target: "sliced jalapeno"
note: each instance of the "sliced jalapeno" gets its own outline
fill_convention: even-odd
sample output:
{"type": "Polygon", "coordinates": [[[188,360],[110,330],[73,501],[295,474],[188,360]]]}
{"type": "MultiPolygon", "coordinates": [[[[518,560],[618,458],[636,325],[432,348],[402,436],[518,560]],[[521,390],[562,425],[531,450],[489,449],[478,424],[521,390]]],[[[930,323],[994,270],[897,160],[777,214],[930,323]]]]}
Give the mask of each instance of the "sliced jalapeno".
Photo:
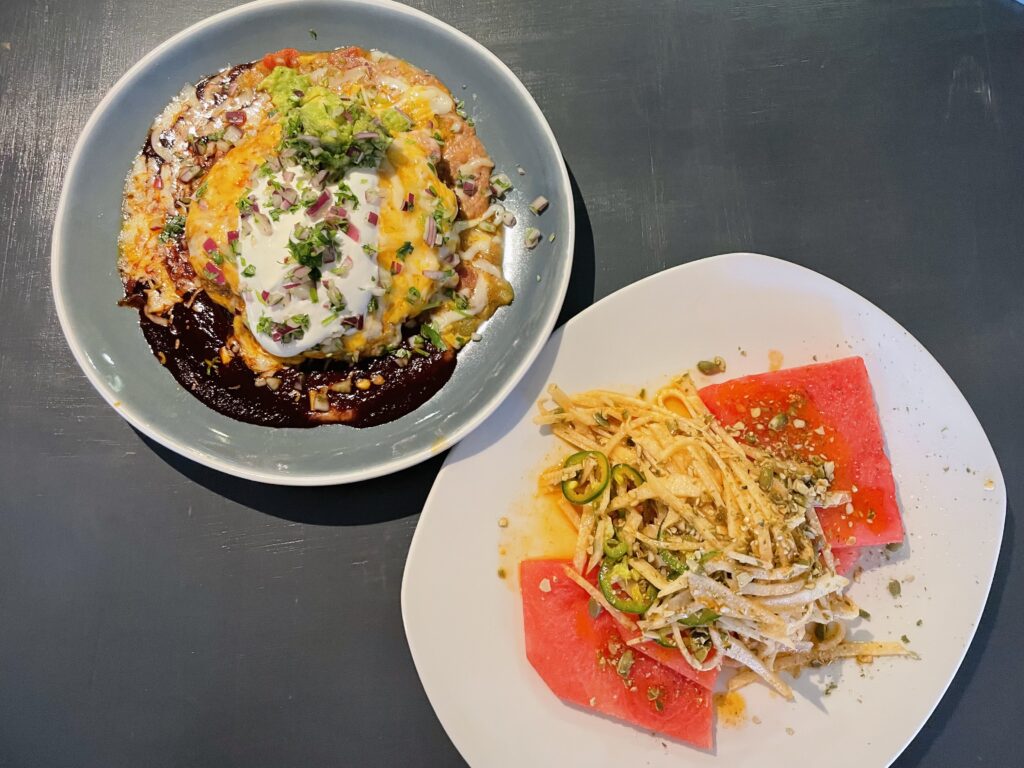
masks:
{"type": "MultiPolygon", "coordinates": [[[[704,663],[711,649],[711,642],[704,629],[688,629],[682,631],[681,635],[684,645],[699,662],[704,663]]],[[[674,649],[678,647],[670,626],[657,631],[653,641],[664,647],[674,649]]]]}
{"type": "Polygon", "coordinates": [[[666,549],[660,549],[659,553],[664,564],[672,571],[680,573],[684,572],[689,569],[684,560],[678,557],[673,551],[666,549]]]}
{"type": "Polygon", "coordinates": [[[654,642],[662,646],[668,648],[677,648],[673,634],[670,627],[665,627],[655,632],[654,642]]]}
{"type": "Polygon", "coordinates": [[[680,619],[679,623],[688,627],[698,627],[707,626],[711,624],[720,617],[720,614],[710,609],[702,607],[698,610],[680,619]]]}
{"type": "MultiPolygon", "coordinates": [[[[665,549],[660,549],[659,554],[665,566],[671,570],[680,574],[688,570],[688,566],[684,559],[679,557],[676,553],[671,550],[665,549]]],[[[660,541],[662,539],[663,527],[659,528],[658,537],[660,541]]]]}
{"type": "Polygon", "coordinates": [[[598,580],[601,591],[612,606],[627,613],[642,614],[654,603],[658,591],[624,561],[620,560],[615,562],[604,560],[600,568],[598,580]]]}
{"type": "Polygon", "coordinates": [[[627,554],[628,548],[627,544],[615,538],[610,538],[604,542],[603,548],[605,556],[612,560],[619,560],[627,554]]]}
{"type": "Polygon", "coordinates": [[[607,457],[599,451],[583,451],[570,455],[564,462],[564,468],[582,464],[588,459],[593,459],[596,464],[595,470],[590,475],[586,481],[581,483],[578,478],[571,478],[562,482],[562,490],[566,499],[572,503],[580,505],[592,502],[602,494],[608,485],[611,474],[610,466],[607,457]]]}
{"type": "Polygon", "coordinates": [[[638,470],[631,466],[626,464],[615,464],[612,469],[612,481],[617,486],[623,486],[626,491],[639,487],[645,482],[645,478],[638,470]]]}

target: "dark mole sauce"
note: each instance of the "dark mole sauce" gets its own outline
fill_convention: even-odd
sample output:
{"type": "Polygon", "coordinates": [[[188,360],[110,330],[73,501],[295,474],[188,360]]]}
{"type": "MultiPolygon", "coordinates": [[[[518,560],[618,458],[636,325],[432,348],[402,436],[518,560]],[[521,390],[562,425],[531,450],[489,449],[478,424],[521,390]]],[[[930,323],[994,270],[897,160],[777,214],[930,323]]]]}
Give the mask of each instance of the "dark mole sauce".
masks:
{"type": "Polygon", "coordinates": [[[140,326],[153,352],[180,384],[207,406],[233,419],[264,426],[306,428],[326,423],[340,423],[356,427],[370,427],[391,421],[416,409],[436,393],[452,375],[456,361],[455,351],[433,352],[427,357],[413,354],[404,368],[390,355],[361,361],[353,365],[321,360],[309,360],[298,366],[286,368],[272,375],[282,380],[277,390],[256,384],[257,376],[237,355],[227,364],[221,363],[220,352],[232,332],[232,314],[202,293],[198,293],[189,307],[178,303],[167,327],[152,322],[140,310],[140,326]],[[309,391],[328,386],[327,396],[331,409],[327,414],[311,410],[309,391]],[[383,377],[383,383],[361,391],[353,383],[360,378],[370,379],[374,374],[383,377]],[[347,379],[353,382],[351,393],[330,392],[330,386],[347,379]]]}

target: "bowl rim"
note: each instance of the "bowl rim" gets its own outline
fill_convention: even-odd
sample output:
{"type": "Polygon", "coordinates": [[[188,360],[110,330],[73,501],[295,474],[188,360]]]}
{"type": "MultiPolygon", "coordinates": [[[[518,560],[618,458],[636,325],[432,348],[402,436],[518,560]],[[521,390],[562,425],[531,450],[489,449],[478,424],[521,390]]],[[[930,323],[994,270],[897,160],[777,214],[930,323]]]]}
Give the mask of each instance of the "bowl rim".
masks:
{"type": "MultiPolygon", "coordinates": [[[[522,359],[494,395],[454,430],[417,451],[366,467],[328,472],[284,475],[249,467],[237,461],[224,459],[171,437],[150,421],[145,412],[124,404],[91,364],[77,331],[71,323],[62,288],[66,247],[62,236],[69,203],[70,180],[78,173],[85,147],[93,142],[97,123],[115,98],[138,78],[156,58],[198,32],[233,18],[274,7],[299,9],[307,0],[257,0],[206,17],[170,37],[152,49],[122,75],[93,109],[76,142],[67,164],[53,225],[50,257],[51,287],[59,324],[76,361],[88,380],[105,401],[133,427],[159,444],[197,463],[236,477],[277,485],[304,486],[335,485],[369,479],[393,473],[422,462],[454,445],[475,429],[503,403],[535,361],[552,333],[567,291],[572,268],[576,226],[574,210],[569,209],[568,230],[559,236],[564,248],[563,264],[556,287],[556,301],[547,303],[542,328],[531,341],[522,359]]],[[[567,169],[553,131],[529,91],[507,65],[483,45],[454,27],[422,11],[391,0],[329,0],[338,4],[384,8],[436,28],[454,37],[478,55],[492,63],[524,100],[557,160],[557,175],[563,199],[571,202],[573,197],[567,169]]]]}

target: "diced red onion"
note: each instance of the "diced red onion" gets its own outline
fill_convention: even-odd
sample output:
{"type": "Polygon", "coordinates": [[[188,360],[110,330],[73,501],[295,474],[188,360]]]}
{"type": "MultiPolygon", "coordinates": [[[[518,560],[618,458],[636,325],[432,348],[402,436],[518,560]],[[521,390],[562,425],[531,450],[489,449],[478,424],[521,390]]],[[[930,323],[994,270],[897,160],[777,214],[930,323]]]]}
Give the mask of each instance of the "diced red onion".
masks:
{"type": "Polygon", "coordinates": [[[212,261],[208,261],[203,270],[209,275],[212,275],[212,278],[217,285],[224,285],[226,281],[223,271],[215,264],[212,261]]]}
{"type": "Polygon", "coordinates": [[[357,160],[361,157],[362,153],[357,146],[352,146],[347,150],[346,154],[350,157],[357,160]]]}
{"type": "Polygon", "coordinates": [[[231,230],[227,232],[227,239],[229,243],[236,242],[239,238],[239,232],[235,230],[231,230]]]}
{"type": "Polygon", "coordinates": [[[367,217],[368,223],[371,225],[375,226],[378,224],[379,218],[378,214],[375,212],[370,212],[367,217]]]}
{"type": "Polygon", "coordinates": [[[308,144],[312,147],[318,147],[322,144],[319,138],[315,136],[306,134],[302,134],[297,137],[297,139],[304,142],[308,144]]]}
{"type": "Polygon", "coordinates": [[[311,217],[315,217],[324,210],[331,198],[330,193],[324,190],[318,198],[315,203],[306,209],[306,214],[311,217]]]}
{"type": "Polygon", "coordinates": [[[283,187],[280,191],[281,200],[285,204],[281,207],[290,208],[298,202],[298,194],[297,190],[291,187],[283,187]]]}
{"type": "Polygon", "coordinates": [[[164,184],[163,181],[162,176],[158,174],[154,179],[153,183],[153,187],[158,190],[163,189],[164,184]]]}
{"type": "Polygon", "coordinates": [[[296,174],[292,171],[284,171],[281,175],[282,180],[286,183],[292,182],[296,174]]]}
{"type": "Polygon", "coordinates": [[[203,243],[203,247],[206,252],[213,252],[217,250],[217,243],[212,237],[208,237],[203,243]]]}
{"type": "Polygon", "coordinates": [[[254,214],[253,219],[254,224],[258,232],[265,237],[270,236],[273,230],[270,218],[265,214],[258,212],[254,214]]]}
{"type": "Polygon", "coordinates": [[[225,113],[225,121],[231,125],[236,126],[244,125],[246,121],[246,113],[241,110],[233,110],[225,113]]]}
{"type": "Polygon", "coordinates": [[[429,247],[434,245],[437,232],[436,222],[432,216],[428,216],[426,220],[423,237],[424,241],[429,247]]]}
{"type": "Polygon", "coordinates": [[[424,270],[422,274],[425,277],[431,280],[439,281],[443,281],[448,278],[448,274],[444,272],[440,271],[432,270],[424,270]]]}
{"type": "Polygon", "coordinates": [[[362,131],[355,134],[354,135],[355,140],[375,139],[379,138],[379,134],[374,131],[362,131]]]}
{"type": "Polygon", "coordinates": [[[322,184],[327,175],[328,171],[325,169],[318,172],[312,179],[312,183],[315,187],[319,188],[322,184]]]}
{"type": "Polygon", "coordinates": [[[297,282],[292,282],[294,283],[290,283],[282,285],[282,289],[289,290],[299,287],[301,284],[297,282]]]}
{"type": "Polygon", "coordinates": [[[299,266],[292,273],[295,279],[300,279],[305,277],[310,274],[311,270],[308,266],[299,266]]]}
{"type": "Polygon", "coordinates": [[[462,189],[464,193],[471,196],[476,193],[476,183],[472,181],[465,181],[462,186],[462,189]]]}
{"type": "Polygon", "coordinates": [[[360,233],[358,229],[354,224],[350,223],[345,230],[345,234],[349,236],[354,242],[359,243],[360,241],[360,233]]]}
{"type": "Polygon", "coordinates": [[[402,272],[403,266],[401,262],[396,259],[391,264],[390,270],[392,275],[397,275],[402,272]]]}
{"type": "Polygon", "coordinates": [[[188,183],[197,177],[201,173],[201,169],[197,166],[191,165],[186,167],[178,174],[178,180],[184,183],[188,183]]]}

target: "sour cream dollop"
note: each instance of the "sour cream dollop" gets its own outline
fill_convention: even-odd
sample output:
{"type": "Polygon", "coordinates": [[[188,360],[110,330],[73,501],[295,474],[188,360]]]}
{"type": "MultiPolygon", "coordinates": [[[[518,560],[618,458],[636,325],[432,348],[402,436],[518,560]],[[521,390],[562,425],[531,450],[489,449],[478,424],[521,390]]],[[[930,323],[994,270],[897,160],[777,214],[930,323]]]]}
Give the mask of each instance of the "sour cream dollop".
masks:
{"type": "Polygon", "coordinates": [[[309,203],[322,195],[310,174],[296,164],[271,175],[260,175],[250,196],[259,208],[247,230],[240,235],[238,246],[239,287],[245,306],[247,324],[262,348],[281,357],[293,356],[360,330],[372,299],[382,293],[376,256],[380,213],[379,174],[375,169],[352,168],[336,183],[322,187],[330,198],[320,206],[309,203]],[[318,227],[331,238],[318,271],[298,262],[294,252],[318,227]],[[329,210],[348,221],[340,226],[324,226],[324,213],[329,210]]]}

